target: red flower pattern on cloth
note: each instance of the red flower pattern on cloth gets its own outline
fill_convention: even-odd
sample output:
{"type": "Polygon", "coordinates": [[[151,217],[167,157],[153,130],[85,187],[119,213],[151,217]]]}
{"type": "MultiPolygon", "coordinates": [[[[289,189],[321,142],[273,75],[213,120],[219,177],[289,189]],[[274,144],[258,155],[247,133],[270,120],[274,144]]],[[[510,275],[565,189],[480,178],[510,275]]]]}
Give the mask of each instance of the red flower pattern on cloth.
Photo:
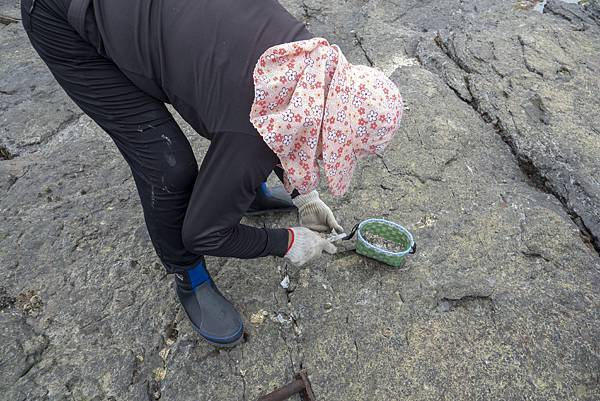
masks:
{"type": "Polygon", "coordinates": [[[401,119],[403,107],[402,99],[396,85],[380,71],[363,65],[353,65],[348,62],[337,45],[331,45],[322,37],[284,44],[268,48],[260,57],[254,70],[255,99],[250,112],[250,120],[265,142],[277,155],[285,172],[283,184],[289,193],[295,188],[303,194],[317,188],[320,178],[319,160],[321,160],[330,192],[335,196],[340,196],[347,192],[357,160],[370,154],[381,153],[393,137],[401,119]]]}

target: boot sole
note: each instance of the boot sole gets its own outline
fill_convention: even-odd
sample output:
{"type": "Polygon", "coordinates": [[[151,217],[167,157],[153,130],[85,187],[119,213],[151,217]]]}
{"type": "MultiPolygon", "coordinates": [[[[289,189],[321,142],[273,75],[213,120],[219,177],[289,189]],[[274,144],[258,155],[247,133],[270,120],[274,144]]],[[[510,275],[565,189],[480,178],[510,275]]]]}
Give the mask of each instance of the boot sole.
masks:
{"type": "Polygon", "coordinates": [[[244,338],[244,336],[245,328],[242,329],[242,333],[240,337],[232,342],[228,343],[221,343],[212,341],[204,336],[190,320],[190,323],[192,326],[197,335],[204,341],[216,347],[221,348],[231,348],[236,346],[243,342],[244,338]]]}
{"type": "Polygon", "coordinates": [[[203,340],[209,344],[218,348],[223,348],[225,349],[232,348],[242,343],[244,339],[244,335],[242,333],[242,336],[237,340],[231,343],[224,344],[222,343],[216,343],[207,339],[197,332],[197,333],[203,340]]]}

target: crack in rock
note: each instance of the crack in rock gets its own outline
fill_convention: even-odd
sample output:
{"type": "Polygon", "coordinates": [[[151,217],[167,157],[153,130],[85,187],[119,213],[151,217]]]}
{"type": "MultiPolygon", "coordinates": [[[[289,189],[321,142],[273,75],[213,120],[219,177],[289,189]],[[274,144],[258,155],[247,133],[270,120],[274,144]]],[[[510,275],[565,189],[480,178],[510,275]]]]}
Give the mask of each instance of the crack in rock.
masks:
{"type": "Polygon", "coordinates": [[[27,360],[28,364],[24,370],[19,374],[19,378],[23,378],[25,376],[38,364],[42,361],[43,353],[48,349],[49,345],[49,341],[47,336],[41,333],[42,341],[41,346],[34,350],[35,351],[27,356],[27,360]]]}
{"type": "Polygon", "coordinates": [[[243,344],[239,344],[238,349],[229,349],[222,351],[227,353],[229,367],[233,370],[235,375],[240,377],[242,384],[242,401],[247,401],[247,384],[245,374],[245,370],[240,369],[240,365],[244,359],[244,354],[243,350],[244,350],[243,344]],[[239,361],[234,359],[231,354],[239,350],[241,356],[239,361]],[[233,362],[234,368],[231,367],[233,362]]]}
{"type": "Polygon", "coordinates": [[[448,41],[444,41],[439,32],[434,38],[434,42],[447,57],[451,60],[461,69],[467,74],[478,73],[480,72],[469,67],[463,60],[456,56],[457,53],[454,42],[455,38],[452,34],[448,41]]]}
{"type": "MultiPolygon", "coordinates": [[[[444,179],[442,177],[425,175],[421,175],[414,172],[410,172],[391,169],[387,164],[385,158],[380,155],[376,155],[381,159],[385,169],[390,175],[394,176],[398,176],[411,177],[417,179],[421,184],[425,184],[427,181],[438,182],[444,182],[444,179]]],[[[393,188],[389,188],[382,184],[381,188],[385,190],[393,190],[393,188]]]]}
{"type": "Polygon", "coordinates": [[[369,55],[364,47],[362,42],[362,38],[360,37],[356,31],[352,30],[351,32],[354,38],[354,43],[360,48],[363,53],[365,58],[371,67],[372,67],[376,66],[373,60],[369,55]]]}
{"type": "MultiPolygon", "coordinates": [[[[35,140],[21,146],[13,147],[15,146],[3,147],[11,155],[11,159],[21,155],[21,151],[36,153],[42,149],[41,145],[47,145],[51,144],[53,139],[54,139],[64,130],[77,123],[84,113],[82,112],[75,112],[71,111],[68,117],[59,123],[57,127],[42,135],[35,140]]],[[[0,154],[0,161],[4,158],[0,154]]]]}
{"type": "Polygon", "coordinates": [[[521,35],[517,35],[517,40],[521,48],[521,51],[524,65],[528,71],[534,73],[539,76],[543,78],[544,77],[543,73],[538,70],[529,63],[526,53],[525,49],[527,45],[521,35]]]}
{"type": "Polygon", "coordinates": [[[552,261],[540,253],[538,252],[528,252],[522,251],[521,254],[526,257],[529,258],[538,259],[542,259],[547,262],[551,262],[552,261]]]}
{"type": "Polygon", "coordinates": [[[14,158],[14,155],[5,147],[0,145],[0,160],[10,160],[14,158]]]}
{"type": "MultiPolygon", "coordinates": [[[[439,33],[433,39],[438,48],[463,71],[466,88],[473,100],[466,99],[437,69],[425,63],[423,64],[429,71],[440,77],[447,87],[452,90],[459,99],[471,107],[485,123],[491,124],[495,131],[509,148],[520,169],[528,179],[528,183],[534,188],[557,199],[566,213],[578,228],[585,244],[589,244],[600,257],[600,239],[588,228],[583,219],[570,205],[567,198],[556,190],[553,185],[543,172],[534,162],[529,155],[521,151],[515,142],[514,138],[510,131],[499,117],[490,115],[487,111],[482,109],[472,89],[470,76],[481,74],[476,70],[470,67],[461,59],[457,55],[454,43],[454,34],[448,40],[444,41],[439,33]]],[[[525,67],[531,72],[543,77],[542,73],[529,65],[525,59],[525,67]]],[[[540,103],[541,122],[546,123],[548,117],[543,115],[544,111],[540,103]]],[[[517,36],[518,42],[523,49],[526,45],[521,36],[517,36]]],[[[515,123],[516,135],[521,134],[515,123]]]]}
{"type": "Polygon", "coordinates": [[[471,311],[477,311],[478,309],[489,312],[489,316],[494,325],[496,324],[496,307],[493,298],[488,295],[476,295],[467,295],[459,297],[446,296],[441,298],[438,302],[438,310],[443,313],[451,312],[460,308],[471,311]]]}
{"type": "MultiPolygon", "coordinates": [[[[299,316],[294,312],[291,294],[295,291],[295,285],[288,285],[288,287],[284,288],[286,297],[286,301],[288,308],[290,311],[289,316],[291,320],[291,326],[297,354],[299,360],[297,362],[301,369],[303,365],[303,357],[304,353],[301,341],[302,335],[302,330],[299,321],[299,316]]],[[[288,350],[288,352],[292,373],[296,371],[294,361],[294,351],[292,346],[289,342],[287,337],[281,329],[280,331],[280,335],[288,350]]],[[[284,262],[284,268],[282,274],[283,278],[292,276],[288,269],[288,264],[284,262]]]]}
{"type": "Polygon", "coordinates": [[[15,23],[19,23],[20,21],[20,19],[4,15],[0,15],[0,24],[5,25],[13,24],[15,23]]]}
{"type": "Polygon", "coordinates": [[[309,25],[309,20],[315,18],[322,12],[322,8],[318,8],[312,7],[306,4],[304,0],[301,3],[301,7],[303,11],[302,14],[303,19],[306,24],[309,25]]]}
{"type": "Polygon", "coordinates": [[[548,14],[568,22],[568,23],[572,24],[574,30],[579,31],[586,31],[590,25],[600,25],[600,13],[595,16],[595,9],[588,4],[579,5],[577,4],[565,4],[559,1],[551,0],[544,6],[544,14],[548,14]]]}
{"type": "Polygon", "coordinates": [[[83,113],[72,112],[70,116],[65,120],[61,122],[51,135],[47,137],[47,141],[49,140],[57,134],[71,125],[78,121],[81,116],[83,116],[83,113]]]}
{"type": "Polygon", "coordinates": [[[161,387],[162,383],[166,376],[172,347],[178,339],[179,333],[177,326],[177,312],[175,312],[171,321],[166,327],[163,339],[159,345],[154,348],[154,352],[158,352],[160,364],[153,369],[150,376],[147,381],[147,391],[148,399],[151,401],[159,400],[162,396],[161,387]]]}
{"type": "Polygon", "coordinates": [[[583,220],[570,206],[567,199],[561,194],[553,188],[549,181],[529,156],[519,151],[513,139],[499,120],[495,120],[492,124],[498,134],[508,146],[516,160],[519,167],[524,174],[529,179],[527,182],[533,187],[544,193],[552,196],[559,201],[563,209],[578,228],[585,243],[589,243],[600,257],[600,242],[586,225],[583,220]]]}
{"type": "Polygon", "coordinates": [[[492,297],[488,295],[464,295],[466,296],[456,297],[448,296],[440,298],[438,302],[438,307],[441,312],[448,312],[453,310],[457,308],[468,308],[480,306],[487,309],[489,308],[493,313],[495,310],[494,302],[492,297]]]}

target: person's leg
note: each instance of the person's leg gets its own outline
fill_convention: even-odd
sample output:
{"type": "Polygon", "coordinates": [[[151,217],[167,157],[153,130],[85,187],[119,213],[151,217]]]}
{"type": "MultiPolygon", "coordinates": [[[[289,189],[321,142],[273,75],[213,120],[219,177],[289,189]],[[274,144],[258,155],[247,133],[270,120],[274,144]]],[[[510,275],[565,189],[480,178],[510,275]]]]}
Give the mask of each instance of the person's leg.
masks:
{"type": "Polygon", "coordinates": [[[253,258],[270,255],[283,257],[287,251],[288,233],[286,229],[276,229],[258,228],[240,224],[242,218],[255,198],[257,189],[266,179],[278,162],[277,157],[258,135],[238,133],[219,133],[214,136],[201,165],[184,222],[182,233],[184,244],[190,252],[205,255],[246,258],[253,258]]]}
{"type": "Polygon", "coordinates": [[[157,253],[169,273],[184,272],[187,267],[196,265],[202,258],[186,250],[181,239],[181,230],[190,195],[197,175],[197,164],[188,141],[164,105],[135,86],[125,77],[113,62],[99,55],[94,47],[83,40],[67,22],[64,0],[38,0],[29,14],[31,1],[23,0],[23,21],[31,42],[58,82],[79,107],[109,134],[130,166],[140,197],[148,230],[157,253]]]}
{"type": "MultiPolygon", "coordinates": [[[[251,258],[269,255],[283,256],[287,252],[288,242],[288,231],[284,229],[271,229],[250,227],[239,223],[250,205],[255,198],[257,189],[265,180],[277,162],[277,158],[260,137],[255,135],[238,133],[219,133],[214,135],[197,177],[184,222],[182,233],[184,244],[190,252],[206,255],[251,258]]],[[[194,291],[178,286],[177,294],[194,328],[204,337],[216,345],[233,346],[242,339],[243,325],[237,321],[230,309],[220,308],[225,311],[218,316],[208,313],[222,304],[212,281],[208,281],[197,287],[194,291]],[[217,328],[219,333],[229,332],[231,336],[215,341],[216,336],[207,327],[217,328]],[[238,326],[238,331],[232,330],[238,326]]]]}
{"type": "Polygon", "coordinates": [[[223,297],[210,278],[201,255],[187,251],[183,245],[181,231],[184,218],[197,174],[197,164],[188,141],[163,104],[134,85],[122,74],[113,62],[97,54],[93,46],[82,40],[67,22],[62,0],[37,0],[34,11],[30,12],[30,0],[25,0],[22,9],[24,25],[34,47],[68,95],[111,136],[131,168],[141,201],[147,226],[156,251],[169,273],[176,273],[177,294],[196,331],[209,342],[219,346],[232,346],[242,340],[243,320],[232,304],[223,297]]]}

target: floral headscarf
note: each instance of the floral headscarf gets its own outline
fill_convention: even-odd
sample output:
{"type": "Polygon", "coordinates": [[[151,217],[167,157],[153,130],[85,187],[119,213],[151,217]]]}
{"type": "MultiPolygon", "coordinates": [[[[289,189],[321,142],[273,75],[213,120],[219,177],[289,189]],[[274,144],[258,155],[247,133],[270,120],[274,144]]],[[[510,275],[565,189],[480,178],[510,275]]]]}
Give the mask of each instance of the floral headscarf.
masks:
{"type": "Polygon", "coordinates": [[[329,190],[335,196],[342,196],[348,189],[357,159],[367,155],[382,152],[394,135],[400,121],[403,108],[402,99],[396,86],[382,72],[370,67],[348,63],[338,46],[329,44],[323,37],[274,46],[265,51],[259,59],[254,71],[255,99],[250,114],[250,120],[268,145],[277,155],[285,171],[284,186],[290,192],[295,188],[301,193],[306,193],[316,188],[320,178],[318,160],[322,159],[329,190]]]}

